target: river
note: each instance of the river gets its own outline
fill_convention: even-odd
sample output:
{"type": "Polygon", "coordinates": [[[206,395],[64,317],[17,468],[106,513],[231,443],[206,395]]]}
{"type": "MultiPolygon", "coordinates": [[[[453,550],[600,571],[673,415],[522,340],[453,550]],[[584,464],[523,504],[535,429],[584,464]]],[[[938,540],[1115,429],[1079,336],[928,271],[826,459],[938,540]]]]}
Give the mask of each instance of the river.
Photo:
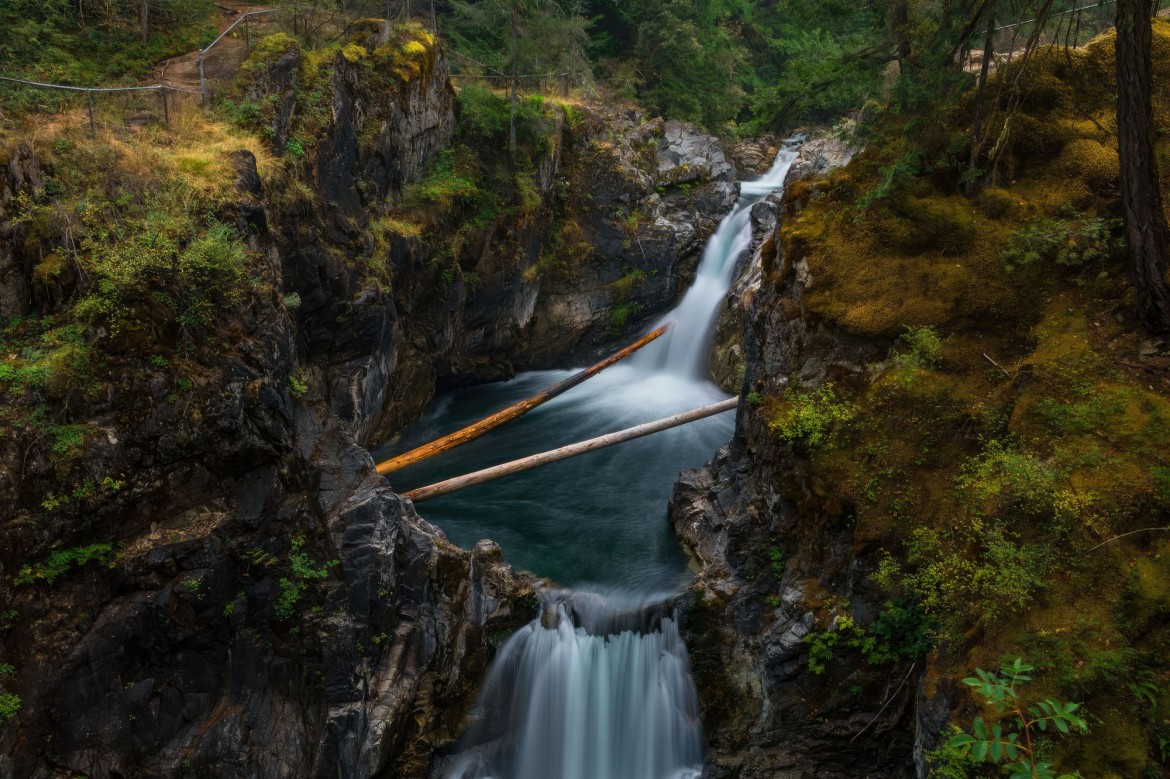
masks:
{"type": "MultiPolygon", "coordinates": [[[[438,779],[689,779],[701,773],[702,733],[695,690],[671,601],[690,581],[687,559],[666,522],[666,500],[681,469],[700,465],[732,435],[733,415],[728,413],[420,503],[421,516],[441,527],[456,544],[469,548],[485,537],[500,543],[509,562],[556,583],[544,595],[541,616],[509,639],[497,655],[458,753],[439,761],[438,779]]],[[[742,185],[739,202],[708,241],[693,283],[676,308],[652,326],[673,321],[673,329],[639,353],[511,423],[457,449],[393,473],[390,482],[401,492],[485,467],[713,403],[728,397],[705,376],[714,320],[732,282],[737,259],[751,244],[750,206],[780,188],[797,153],[785,149],[765,176],[742,185]]],[[[376,456],[391,456],[443,435],[533,394],[572,374],[573,370],[523,373],[512,380],[450,392],[376,456]]]]}

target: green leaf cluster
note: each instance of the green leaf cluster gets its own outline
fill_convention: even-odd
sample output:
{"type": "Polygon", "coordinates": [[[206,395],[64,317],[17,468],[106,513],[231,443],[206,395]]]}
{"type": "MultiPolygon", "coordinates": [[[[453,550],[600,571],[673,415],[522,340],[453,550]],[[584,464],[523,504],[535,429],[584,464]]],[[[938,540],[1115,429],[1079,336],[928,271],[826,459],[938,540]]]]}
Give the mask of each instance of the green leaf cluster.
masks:
{"type": "Polygon", "coordinates": [[[14,694],[5,692],[0,692],[0,727],[14,718],[21,708],[22,702],[20,697],[14,694]]]}
{"type": "Polygon", "coordinates": [[[71,570],[92,563],[111,567],[115,558],[115,553],[111,544],[99,543],[55,552],[41,562],[23,567],[18,572],[14,580],[15,586],[28,585],[42,581],[51,585],[59,578],[71,570]]]}
{"type": "Polygon", "coordinates": [[[328,578],[330,570],[337,564],[337,560],[319,564],[315,563],[310,555],[303,549],[305,541],[303,537],[292,538],[289,559],[290,575],[279,579],[279,595],[274,610],[278,619],[286,621],[292,618],[309,584],[328,578]]]}
{"type": "Polygon", "coordinates": [[[791,445],[802,445],[811,449],[826,446],[840,429],[851,421],[857,412],[856,406],[838,395],[832,383],[825,383],[811,391],[793,388],[788,390],[775,412],[769,416],[768,423],[771,430],[783,441],[791,445]]]}
{"type": "Polygon", "coordinates": [[[1055,779],[1058,775],[1052,764],[1038,758],[1034,739],[1051,728],[1061,734],[1089,731],[1087,723],[1077,712],[1080,704],[1047,699],[1029,704],[1022,699],[1017,688],[1032,679],[1030,673],[1034,668],[1017,658],[997,672],[975,669],[976,676],[962,680],[1001,717],[1000,722],[988,723],[981,716],[974,719],[971,733],[961,732],[952,736],[948,742],[951,747],[972,755],[976,760],[1001,764],[1012,779],[1055,779]]]}
{"type": "Polygon", "coordinates": [[[1093,262],[1101,262],[1116,254],[1121,249],[1120,220],[1095,218],[1077,219],[1043,219],[1032,222],[1013,234],[1012,242],[1003,253],[1008,269],[1028,266],[1043,262],[1074,268],[1079,268],[1093,262]]]}

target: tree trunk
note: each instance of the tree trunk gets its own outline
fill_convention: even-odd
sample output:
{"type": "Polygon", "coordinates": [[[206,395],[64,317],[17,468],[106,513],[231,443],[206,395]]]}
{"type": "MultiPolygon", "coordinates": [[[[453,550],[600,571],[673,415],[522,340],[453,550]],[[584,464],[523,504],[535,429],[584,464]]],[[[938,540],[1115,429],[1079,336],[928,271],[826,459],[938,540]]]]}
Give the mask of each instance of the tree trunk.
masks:
{"type": "Polygon", "coordinates": [[[148,43],[149,21],[149,5],[148,0],[141,0],[140,5],[141,35],[142,44],[148,43]]]}
{"type": "Polygon", "coordinates": [[[516,123],[518,103],[519,29],[517,8],[513,7],[511,25],[511,80],[509,101],[510,109],[509,136],[509,150],[510,160],[515,164],[517,148],[517,140],[516,123]]]}
{"type": "Polygon", "coordinates": [[[1163,270],[1170,248],[1170,228],[1165,219],[1154,150],[1154,133],[1151,97],[1152,67],[1151,53],[1152,41],[1151,18],[1155,0],[1119,0],[1116,7],[1117,115],[1123,214],[1133,283],[1137,294],[1139,319],[1153,332],[1170,332],[1170,296],[1163,270]]]}
{"type": "Polygon", "coordinates": [[[912,52],[909,27],[910,19],[908,0],[893,0],[893,6],[891,10],[891,33],[895,43],[900,72],[905,73],[908,66],[908,61],[912,52]]]}
{"type": "Polygon", "coordinates": [[[481,470],[403,493],[403,497],[419,502],[502,477],[646,436],[722,413],[736,409],[739,402],[738,397],[653,422],[644,424],[481,470]]]}
{"type": "Polygon", "coordinates": [[[982,59],[975,104],[971,150],[967,188],[968,195],[974,191],[976,174],[983,148],[983,107],[991,60],[994,58],[995,5],[993,1],[987,9],[987,23],[983,45],[982,59]]]}

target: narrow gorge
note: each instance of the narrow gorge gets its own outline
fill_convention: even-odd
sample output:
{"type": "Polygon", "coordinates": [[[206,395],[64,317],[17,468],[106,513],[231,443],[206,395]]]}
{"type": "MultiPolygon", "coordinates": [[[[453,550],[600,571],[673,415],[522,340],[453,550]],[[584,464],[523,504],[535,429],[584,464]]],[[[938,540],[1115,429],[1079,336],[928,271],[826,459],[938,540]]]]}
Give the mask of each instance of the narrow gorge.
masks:
{"type": "Polygon", "coordinates": [[[1114,12],[1069,2],[747,3],[437,1],[426,9],[362,0],[67,2],[10,1],[0,19],[0,779],[979,779],[1159,779],[1170,775],[1170,322],[1158,319],[1170,251],[1162,194],[1170,190],[1170,26],[1152,0],[1120,0],[1114,12]],[[718,403],[734,410],[424,500],[417,488],[718,403]],[[476,439],[396,470],[377,465],[537,394],[663,326],[664,334],[579,385],[476,439]]]}

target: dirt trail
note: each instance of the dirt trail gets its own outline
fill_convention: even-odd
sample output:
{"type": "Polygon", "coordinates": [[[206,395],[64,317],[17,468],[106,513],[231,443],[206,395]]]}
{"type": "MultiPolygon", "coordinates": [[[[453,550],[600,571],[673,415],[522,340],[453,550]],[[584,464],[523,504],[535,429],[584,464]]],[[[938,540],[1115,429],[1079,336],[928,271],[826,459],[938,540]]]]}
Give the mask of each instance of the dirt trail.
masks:
{"type": "MultiPolygon", "coordinates": [[[[208,82],[230,77],[246,59],[246,45],[242,36],[237,38],[234,34],[219,42],[205,57],[204,70],[208,82]]],[[[153,74],[156,83],[197,91],[200,86],[198,51],[192,51],[167,60],[158,65],[153,74]]],[[[268,6],[230,0],[219,0],[216,4],[216,29],[221,33],[239,19],[242,14],[253,11],[269,10],[268,6]]],[[[257,33],[260,22],[252,18],[253,34],[257,33]]]]}

